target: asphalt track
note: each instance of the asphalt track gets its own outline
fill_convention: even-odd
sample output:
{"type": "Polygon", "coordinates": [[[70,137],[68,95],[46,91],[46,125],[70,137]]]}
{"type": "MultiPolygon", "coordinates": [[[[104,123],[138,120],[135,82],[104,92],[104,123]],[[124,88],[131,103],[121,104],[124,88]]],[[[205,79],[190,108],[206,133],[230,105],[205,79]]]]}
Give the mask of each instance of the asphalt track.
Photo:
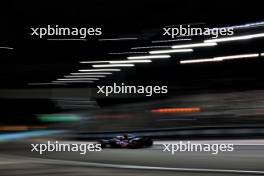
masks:
{"type": "MultiPolygon", "coordinates": [[[[264,140],[237,140],[205,141],[195,141],[195,143],[235,143],[235,150],[232,152],[213,155],[207,152],[178,152],[174,155],[163,151],[162,143],[173,143],[178,141],[156,141],[152,148],[144,149],[104,149],[100,152],[90,152],[84,155],[74,152],[51,152],[41,155],[35,152],[31,152],[30,142],[0,143],[0,171],[1,175],[69,175],[98,175],[102,176],[113,175],[124,175],[122,176],[143,175],[191,175],[215,175],[220,176],[225,175],[264,175],[264,140]]],[[[64,143],[78,143],[75,141],[68,141],[64,143]]],[[[42,141],[34,141],[40,143],[42,141]]]]}

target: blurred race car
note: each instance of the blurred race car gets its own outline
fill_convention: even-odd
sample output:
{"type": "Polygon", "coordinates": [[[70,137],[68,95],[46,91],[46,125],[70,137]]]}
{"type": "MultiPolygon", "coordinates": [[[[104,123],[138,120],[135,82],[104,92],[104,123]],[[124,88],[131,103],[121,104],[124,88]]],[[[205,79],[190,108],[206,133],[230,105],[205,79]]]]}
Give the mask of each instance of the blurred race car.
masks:
{"type": "Polygon", "coordinates": [[[102,148],[138,148],[151,147],[153,144],[153,140],[149,137],[137,137],[133,135],[128,135],[126,134],[122,136],[117,136],[114,138],[108,140],[104,139],[99,141],[99,144],[100,142],[102,148]]]}

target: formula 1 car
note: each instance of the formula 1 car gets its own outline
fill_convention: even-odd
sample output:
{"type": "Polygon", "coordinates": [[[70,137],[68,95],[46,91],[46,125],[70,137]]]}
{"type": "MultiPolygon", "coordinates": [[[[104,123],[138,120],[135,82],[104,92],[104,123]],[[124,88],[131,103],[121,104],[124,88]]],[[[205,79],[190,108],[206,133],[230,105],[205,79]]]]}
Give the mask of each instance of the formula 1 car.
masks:
{"type": "Polygon", "coordinates": [[[99,141],[99,144],[100,142],[102,148],[140,148],[151,147],[153,144],[153,140],[149,137],[138,137],[131,135],[125,135],[121,136],[117,136],[114,138],[108,140],[104,139],[99,141]]]}

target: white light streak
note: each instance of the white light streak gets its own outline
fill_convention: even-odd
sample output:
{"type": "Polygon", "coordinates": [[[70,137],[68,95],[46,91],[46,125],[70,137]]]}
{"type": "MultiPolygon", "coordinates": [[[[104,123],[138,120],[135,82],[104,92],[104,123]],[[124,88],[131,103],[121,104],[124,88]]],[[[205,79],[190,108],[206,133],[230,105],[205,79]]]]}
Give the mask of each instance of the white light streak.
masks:
{"type": "Polygon", "coordinates": [[[13,50],[15,48],[9,47],[0,47],[0,49],[4,49],[13,50]]]}
{"type": "Polygon", "coordinates": [[[67,83],[65,84],[70,83],[92,83],[95,81],[89,81],[81,80],[83,81],[75,80],[70,80],[66,81],[65,79],[65,81],[61,81],[57,80],[58,81],[52,81],[55,83],[67,83]]]}
{"type": "Polygon", "coordinates": [[[110,55],[118,55],[131,54],[146,54],[149,52],[119,52],[117,53],[107,53],[110,55]]]}
{"type": "Polygon", "coordinates": [[[133,67],[136,65],[132,64],[103,64],[99,65],[92,65],[92,67],[97,68],[112,67],[133,67]]]}
{"type": "Polygon", "coordinates": [[[64,78],[60,79],[56,79],[59,81],[74,81],[74,80],[78,81],[81,80],[79,81],[86,80],[94,80],[92,81],[96,80],[100,80],[97,78],[64,78]]]}
{"type": "Polygon", "coordinates": [[[131,60],[111,60],[107,61],[107,60],[105,61],[83,61],[79,63],[83,63],[85,64],[96,63],[106,63],[117,64],[121,63],[119,64],[124,63],[149,63],[152,61],[150,60],[133,60],[135,61],[131,60]]]}
{"type": "Polygon", "coordinates": [[[106,71],[110,72],[115,71],[121,71],[121,69],[82,69],[77,71],[84,72],[101,72],[106,71]]]}
{"type": "Polygon", "coordinates": [[[67,78],[103,78],[107,76],[104,75],[67,75],[63,77],[67,78]]]}
{"type": "Polygon", "coordinates": [[[149,51],[149,54],[159,54],[172,53],[176,53],[189,52],[193,52],[193,49],[172,49],[168,50],[163,50],[149,51]]]}
{"type": "Polygon", "coordinates": [[[79,62],[82,64],[86,64],[99,63],[107,63],[109,61],[83,61],[79,62]]]}
{"type": "Polygon", "coordinates": [[[87,73],[71,73],[71,75],[110,75],[113,73],[109,72],[91,72],[87,73]]]}
{"type": "Polygon", "coordinates": [[[242,54],[240,55],[234,55],[226,56],[218,57],[214,57],[214,59],[228,60],[233,59],[248,58],[254,57],[258,57],[260,55],[258,54],[242,54]]]}
{"type": "Polygon", "coordinates": [[[126,58],[130,60],[137,59],[160,59],[167,58],[171,58],[171,56],[169,55],[147,55],[143,56],[130,56],[126,58]]]}
{"type": "Polygon", "coordinates": [[[213,43],[209,42],[211,43],[195,43],[191,44],[177,45],[172,46],[173,49],[184,48],[189,48],[200,47],[215,46],[218,44],[214,42],[213,43]]]}
{"type": "Polygon", "coordinates": [[[201,59],[187,60],[183,60],[179,62],[182,64],[195,63],[210,62],[222,61],[227,60],[235,59],[250,58],[257,57],[260,55],[256,53],[254,54],[245,54],[235,55],[225,56],[217,57],[206,59],[201,59]]]}
{"type": "Polygon", "coordinates": [[[210,62],[223,61],[221,60],[217,59],[219,60],[212,58],[208,58],[210,59],[202,59],[188,60],[184,60],[179,62],[182,64],[195,63],[210,62]]]}
{"type": "Polygon", "coordinates": [[[109,61],[109,63],[114,64],[130,63],[149,63],[153,61],[150,60],[125,60],[121,61],[109,61]]]}

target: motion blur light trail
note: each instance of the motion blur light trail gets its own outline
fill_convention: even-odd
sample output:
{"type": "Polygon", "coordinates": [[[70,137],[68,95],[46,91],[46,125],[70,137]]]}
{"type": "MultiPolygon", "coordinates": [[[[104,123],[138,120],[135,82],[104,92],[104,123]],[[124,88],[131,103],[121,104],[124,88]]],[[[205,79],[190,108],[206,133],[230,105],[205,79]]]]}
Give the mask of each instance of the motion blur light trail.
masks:
{"type": "Polygon", "coordinates": [[[14,133],[0,134],[0,142],[16,140],[21,139],[36,137],[46,136],[56,134],[64,133],[64,131],[60,130],[41,130],[37,131],[33,131],[21,132],[14,133]]]}
{"type": "Polygon", "coordinates": [[[42,122],[69,122],[80,121],[80,117],[76,115],[68,114],[47,114],[45,115],[39,115],[37,118],[42,122]]]}
{"type": "Polygon", "coordinates": [[[193,107],[195,108],[168,108],[152,109],[151,112],[154,113],[185,113],[200,112],[201,110],[201,109],[197,107],[193,107]]]}
{"type": "Polygon", "coordinates": [[[6,125],[2,125],[4,126],[0,126],[0,131],[24,131],[34,129],[44,129],[48,127],[46,126],[35,126],[19,125],[8,125],[10,126],[6,125]]]}

